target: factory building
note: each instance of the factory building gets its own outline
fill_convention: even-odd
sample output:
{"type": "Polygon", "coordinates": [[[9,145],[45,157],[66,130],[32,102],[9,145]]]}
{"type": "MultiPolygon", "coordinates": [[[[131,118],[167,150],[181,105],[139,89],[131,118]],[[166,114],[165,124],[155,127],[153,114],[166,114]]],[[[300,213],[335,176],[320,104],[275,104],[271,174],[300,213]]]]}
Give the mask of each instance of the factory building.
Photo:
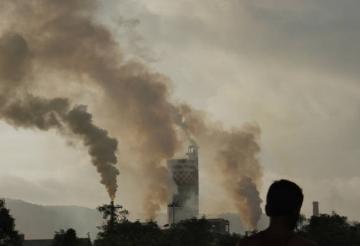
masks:
{"type": "Polygon", "coordinates": [[[182,159],[178,159],[168,160],[167,163],[170,177],[177,186],[178,191],[176,194],[172,194],[172,198],[168,207],[168,223],[170,224],[179,222],[183,220],[195,217],[197,218],[199,214],[199,186],[198,153],[198,147],[195,145],[190,145],[187,154],[188,158],[182,159]]]}
{"type": "Polygon", "coordinates": [[[230,233],[230,222],[227,220],[221,218],[217,218],[215,219],[207,219],[208,223],[209,222],[212,231],[217,233],[222,234],[230,233]]]}

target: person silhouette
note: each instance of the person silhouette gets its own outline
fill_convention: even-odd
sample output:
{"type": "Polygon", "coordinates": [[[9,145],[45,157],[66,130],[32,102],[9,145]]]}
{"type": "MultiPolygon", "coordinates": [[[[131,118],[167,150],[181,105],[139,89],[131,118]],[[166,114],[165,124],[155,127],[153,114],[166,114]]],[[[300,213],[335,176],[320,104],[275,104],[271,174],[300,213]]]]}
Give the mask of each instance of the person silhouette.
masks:
{"type": "Polygon", "coordinates": [[[238,242],[237,246],[316,246],[316,244],[302,237],[298,236],[294,233],[300,214],[300,212],[304,197],[301,188],[293,182],[286,180],[277,180],[270,187],[267,195],[265,208],[266,214],[270,219],[270,225],[266,230],[262,231],[255,235],[243,239],[238,242]]]}

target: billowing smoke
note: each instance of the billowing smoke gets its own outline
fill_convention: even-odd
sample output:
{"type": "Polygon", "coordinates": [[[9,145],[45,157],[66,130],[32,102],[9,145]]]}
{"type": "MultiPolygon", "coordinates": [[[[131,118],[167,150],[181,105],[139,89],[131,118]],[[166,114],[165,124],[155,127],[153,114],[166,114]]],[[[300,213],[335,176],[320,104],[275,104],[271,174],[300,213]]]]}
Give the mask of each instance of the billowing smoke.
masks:
{"type": "Polygon", "coordinates": [[[224,177],[224,186],[230,197],[235,203],[236,208],[240,214],[245,224],[252,226],[255,229],[262,213],[260,205],[262,201],[256,185],[254,181],[259,180],[261,174],[261,170],[256,155],[260,150],[259,146],[256,140],[259,129],[254,126],[247,126],[240,130],[235,130],[228,136],[229,138],[226,144],[223,148],[220,148],[217,154],[217,162],[224,177]]]}
{"type": "Polygon", "coordinates": [[[23,79],[30,74],[30,60],[31,58],[26,41],[18,34],[8,33],[0,39],[0,119],[4,120],[9,124],[15,127],[28,128],[36,128],[42,130],[57,129],[64,137],[74,136],[82,139],[84,145],[88,147],[88,152],[92,159],[92,163],[96,166],[97,170],[101,175],[101,183],[104,184],[112,200],[114,199],[117,188],[117,183],[116,178],[119,172],[114,165],[117,163],[116,153],[118,143],[116,139],[109,137],[106,131],[94,125],[92,121],[92,115],[86,111],[86,106],[81,105],[70,108],[69,100],[66,98],[60,98],[46,99],[34,96],[26,92],[27,83],[23,79]]]}
{"type": "Polygon", "coordinates": [[[195,140],[191,137],[191,135],[189,131],[189,127],[184,120],[184,118],[180,111],[180,108],[174,106],[173,109],[174,116],[175,122],[183,131],[185,134],[187,138],[191,144],[196,146],[199,147],[195,140]]]}
{"type": "MultiPolygon", "coordinates": [[[[1,3],[0,13],[6,21],[6,27],[12,31],[20,34],[31,51],[17,67],[19,74],[28,67],[26,59],[31,59],[37,70],[37,76],[54,72],[77,76],[75,80],[63,81],[60,87],[76,82],[99,88],[105,96],[102,107],[111,114],[112,120],[118,124],[112,131],[122,136],[122,140],[136,152],[138,159],[135,163],[139,165],[148,190],[143,202],[144,209],[148,217],[155,217],[161,206],[168,204],[168,173],[163,164],[166,159],[172,158],[184,142],[178,129],[182,129],[190,141],[195,144],[194,138],[205,148],[210,137],[224,152],[219,152],[217,162],[223,173],[225,180],[230,179],[228,169],[235,165],[234,170],[242,177],[240,181],[233,176],[231,182],[239,183],[238,194],[244,199],[239,201],[244,207],[253,206],[256,202],[240,191],[248,177],[252,180],[249,184],[259,185],[261,171],[255,156],[260,149],[253,149],[260,132],[252,132],[240,129],[236,131],[230,132],[211,126],[201,117],[192,116],[189,106],[187,112],[182,106],[180,110],[170,102],[170,79],[153,71],[138,61],[132,60],[125,60],[119,46],[108,29],[93,19],[99,1],[91,0],[14,0],[1,3]],[[245,149],[232,150],[231,145],[241,143],[245,149]],[[239,159],[238,163],[230,162],[231,158],[223,154],[228,153],[239,159]],[[255,137],[245,141],[247,134],[255,137]]],[[[103,133],[101,138],[105,141],[107,134],[103,131],[94,131],[90,116],[86,116],[85,109],[81,107],[76,109],[82,111],[84,115],[78,117],[83,128],[74,127],[75,122],[69,119],[71,111],[65,111],[65,118],[59,117],[59,112],[48,113],[41,121],[49,122],[59,129],[66,126],[76,134],[81,136],[92,154],[103,150],[103,146],[89,144],[95,137],[87,135],[94,134],[98,137],[103,133]],[[58,121],[62,127],[57,127],[58,121]],[[90,120],[88,125],[86,119],[90,120]]],[[[110,165],[117,161],[113,155],[107,156],[101,154],[92,160],[100,171],[107,171],[102,180],[108,177],[108,168],[100,168],[98,163],[104,161],[110,165]]],[[[9,71],[9,77],[14,76],[13,81],[17,80],[16,76],[9,71]]],[[[114,147],[114,141],[108,141],[114,147]]],[[[249,208],[249,212],[257,210],[249,208]]],[[[257,218],[254,214],[250,218],[257,218]]],[[[244,212],[240,213],[245,218],[244,212]]]]}
{"type": "Polygon", "coordinates": [[[188,131],[197,138],[200,143],[205,146],[213,149],[216,153],[216,161],[217,165],[220,170],[223,177],[223,186],[229,196],[234,202],[235,206],[243,220],[244,223],[255,229],[262,213],[260,205],[262,201],[258,189],[261,183],[261,178],[263,174],[261,166],[256,156],[261,150],[259,145],[260,129],[257,124],[247,124],[240,128],[235,128],[229,131],[224,130],[221,125],[210,123],[206,118],[202,112],[195,111],[186,105],[182,105],[181,110],[185,123],[189,126],[188,131]]]}
{"type": "Polygon", "coordinates": [[[84,145],[88,147],[88,152],[92,159],[92,163],[96,166],[97,170],[101,175],[101,183],[104,184],[110,196],[112,201],[114,201],[117,188],[117,184],[116,179],[119,172],[115,166],[117,162],[117,158],[115,154],[117,150],[118,142],[115,138],[110,138],[107,131],[95,126],[92,122],[92,115],[86,111],[86,106],[81,105],[75,107],[69,111],[65,118],[65,121],[68,125],[72,133],[76,134],[82,138],[84,145]]]}
{"type": "Polygon", "coordinates": [[[106,95],[105,104],[108,112],[112,111],[113,120],[118,122],[118,129],[113,129],[122,133],[126,132],[129,137],[126,141],[132,145],[132,149],[136,151],[139,158],[138,162],[147,180],[148,194],[143,202],[145,211],[149,217],[155,217],[156,212],[160,211],[160,205],[168,203],[167,190],[168,178],[166,169],[161,163],[172,157],[179,147],[179,142],[172,112],[173,107],[169,101],[170,94],[168,89],[169,79],[162,75],[151,71],[144,65],[136,61],[123,61],[123,55],[109,30],[96,22],[91,18],[97,2],[93,0],[66,0],[62,1],[46,0],[17,0],[2,4],[2,10],[6,9],[12,13],[7,16],[4,10],[4,15],[13,31],[20,33],[26,40],[31,51],[39,73],[44,72],[49,73],[53,71],[79,75],[86,79],[77,78],[79,83],[89,83],[100,87],[106,95]]]}

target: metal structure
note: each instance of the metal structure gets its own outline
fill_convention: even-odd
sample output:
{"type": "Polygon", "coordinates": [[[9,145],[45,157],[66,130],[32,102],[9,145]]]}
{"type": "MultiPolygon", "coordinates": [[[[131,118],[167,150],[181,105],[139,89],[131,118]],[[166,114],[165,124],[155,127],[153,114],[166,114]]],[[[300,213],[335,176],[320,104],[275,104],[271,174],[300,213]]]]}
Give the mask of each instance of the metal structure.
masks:
{"type": "Polygon", "coordinates": [[[110,206],[110,225],[113,227],[115,223],[115,208],[114,203],[115,202],[111,201],[110,206]]]}
{"type": "Polygon", "coordinates": [[[319,202],[318,201],[314,201],[313,204],[313,216],[319,216],[319,202]]]}
{"type": "MultiPolygon", "coordinates": [[[[170,213],[169,209],[170,210],[171,208],[172,212],[172,218],[171,223],[175,224],[176,222],[176,209],[179,208],[180,208],[180,204],[178,202],[174,202],[168,205],[168,207],[169,211],[168,209],[168,213],[170,213]]],[[[167,224],[170,224],[170,221],[168,221],[169,223],[167,224]]],[[[169,218],[168,218],[169,220],[171,219],[169,218]]]]}
{"type": "Polygon", "coordinates": [[[215,232],[222,234],[230,233],[230,222],[227,220],[220,218],[216,218],[214,219],[207,219],[211,227],[211,229],[214,233],[215,232]]]}
{"type": "Polygon", "coordinates": [[[187,154],[189,158],[183,159],[178,159],[168,160],[167,163],[170,177],[177,186],[178,190],[178,193],[172,194],[172,198],[171,203],[168,207],[168,224],[176,223],[182,220],[191,218],[195,217],[197,218],[199,214],[199,182],[198,159],[198,147],[195,145],[190,145],[187,154]],[[178,206],[169,206],[176,204],[176,202],[178,206]]]}

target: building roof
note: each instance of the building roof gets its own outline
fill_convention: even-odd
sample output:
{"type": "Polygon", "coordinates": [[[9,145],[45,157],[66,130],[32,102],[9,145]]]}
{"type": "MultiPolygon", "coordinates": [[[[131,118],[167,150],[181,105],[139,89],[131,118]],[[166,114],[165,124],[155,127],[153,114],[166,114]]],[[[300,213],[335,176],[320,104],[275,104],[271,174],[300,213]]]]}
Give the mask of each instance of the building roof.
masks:
{"type": "Polygon", "coordinates": [[[53,240],[44,239],[42,240],[24,240],[23,245],[24,246],[51,246],[51,244],[53,240]]]}
{"type": "MultiPolygon", "coordinates": [[[[24,246],[51,246],[53,239],[43,239],[39,240],[24,240],[23,245],[24,246]]],[[[79,239],[80,245],[84,246],[93,245],[90,243],[89,245],[89,239],[87,238],[81,238],[79,239]]]]}
{"type": "Polygon", "coordinates": [[[215,218],[213,219],[205,219],[210,223],[225,223],[229,224],[229,221],[222,218],[215,218]]]}

